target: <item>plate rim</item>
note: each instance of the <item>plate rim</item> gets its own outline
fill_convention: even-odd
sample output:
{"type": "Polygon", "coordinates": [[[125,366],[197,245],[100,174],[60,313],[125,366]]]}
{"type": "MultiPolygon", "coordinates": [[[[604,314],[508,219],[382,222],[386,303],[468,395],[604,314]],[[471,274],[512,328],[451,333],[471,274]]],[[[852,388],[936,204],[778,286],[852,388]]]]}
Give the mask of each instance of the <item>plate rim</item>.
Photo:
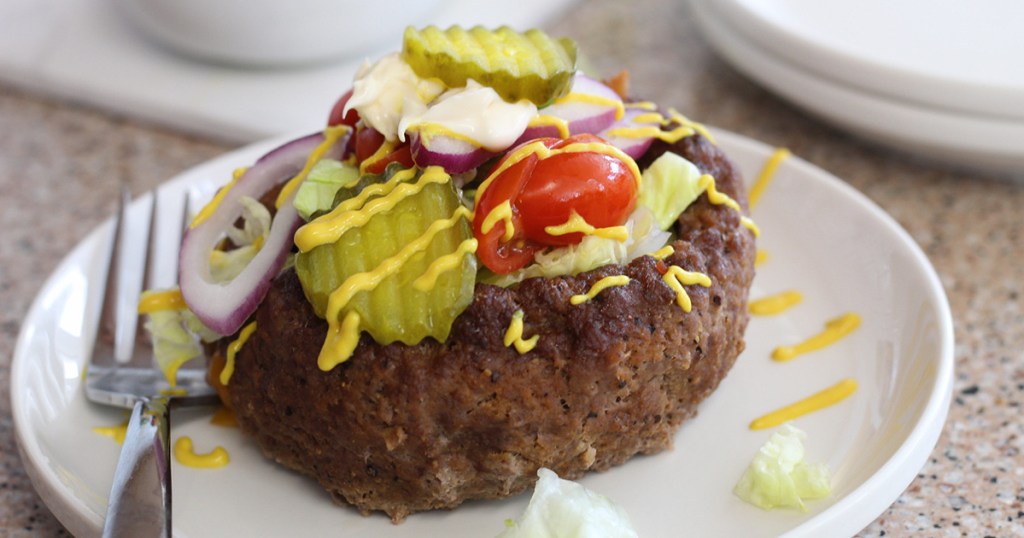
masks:
{"type": "MultiPolygon", "coordinates": [[[[797,166],[870,213],[894,235],[925,276],[930,302],[935,304],[940,339],[937,356],[933,358],[939,366],[926,403],[913,428],[881,466],[858,486],[819,513],[787,531],[786,537],[815,536],[826,530],[830,532],[840,529],[846,534],[855,534],[873,521],[902,494],[927,460],[943,430],[952,396],[954,360],[954,337],[952,315],[945,292],[937,273],[921,248],[898,222],[867,196],[829,172],[795,155],[786,160],[785,166],[797,166]],[[875,492],[895,480],[903,482],[903,487],[891,495],[880,496],[875,492]],[[857,519],[845,515],[852,512],[862,514],[857,519]],[[865,503],[873,507],[864,509],[865,503]]],[[[23,323],[15,345],[11,363],[11,400],[15,437],[20,457],[34,487],[46,505],[64,526],[76,534],[98,534],[103,521],[91,517],[87,507],[61,491],[59,479],[41,460],[38,439],[27,435],[29,430],[36,431],[27,422],[24,379],[26,367],[25,349],[29,344],[31,330],[23,323]]],[[[69,251],[40,287],[24,317],[23,322],[38,316],[43,307],[44,291],[52,289],[74,259],[84,255],[87,244],[97,241],[113,219],[107,219],[92,230],[69,251]]],[[[294,137],[280,136],[235,149],[186,169],[142,196],[185,181],[205,169],[222,166],[223,161],[237,160],[237,156],[271,148],[294,137]]],[[[710,127],[715,138],[759,154],[769,155],[773,148],[763,142],[719,128],[710,127]]]]}
{"type": "Polygon", "coordinates": [[[743,32],[738,31],[730,21],[719,18],[706,0],[690,0],[698,27],[712,49],[738,71],[800,109],[861,137],[961,167],[972,167],[1024,180],[1024,160],[1017,147],[1010,142],[1024,136],[1024,119],[1000,118],[929,106],[923,103],[908,101],[842,84],[780,56],[769,53],[743,32]],[[954,140],[944,135],[951,132],[970,134],[954,140]],[[900,121],[892,121],[893,116],[899,117],[900,121]]]}
{"type": "MultiPolygon", "coordinates": [[[[707,3],[709,13],[714,12],[721,21],[726,22],[763,50],[768,51],[777,58],[792,63],[832,81],[871,93],[883,94],[888,98],[955,113],[973,115],[995,120],[1024,120],[1024,98],[1019,94],[1024,82],[1010,83],[975,82],[952,74],[943,74],[921,70],[906,70],[886,62],[881,58],[838,47],[833,43],[818,41],[808,35],[778,23],[744,0],[721,0],[707,3]]],[[[692,0],[692,5],[705,0],[692,0]]]]}

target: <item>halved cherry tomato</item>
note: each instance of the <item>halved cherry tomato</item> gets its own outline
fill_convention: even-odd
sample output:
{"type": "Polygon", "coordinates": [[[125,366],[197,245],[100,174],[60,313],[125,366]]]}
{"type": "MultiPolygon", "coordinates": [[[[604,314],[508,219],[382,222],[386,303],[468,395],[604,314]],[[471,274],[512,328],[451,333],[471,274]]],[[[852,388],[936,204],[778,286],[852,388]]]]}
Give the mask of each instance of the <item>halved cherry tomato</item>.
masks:
{"type": "MultiPolygon", "coordinates": [[[[347,114],[343,114],[345,107],[353,94],[353,90],[350,89],[342,95],[334,105],[329,115],[328,122],[328,126],[331,127],[338,125],[346,125],[354,130],[360,119],[359,113],[355,109],[349,110],[347,114]]],[[[355,146],[355,136],[350,136],[343,154],[344,157],[348,157],[354,150],[355,146]]]]}
{"type": "Polygon", "coordinates": [[[398,162],[405,168],[411,168],[414,164],[409,144],[405,143],[397,148],[393,151],[382,158],[372,163],[365,167],[366,172],[374,174],[382,174],[389,163],[398,162]]]}
{"type": "Polygon", "coordinates": [[[360,118],[358,113],[355,109],[349,110],[347,114],[343,114],[345,106],[353,94],[353,90],[350,89],[340,97],[331,109],[328,120],[328,126],[335,126],[341,124],[347,125],[354,128],[360,118]]]}
{"type": "Polygon", "coordinates": [[[362,162],[374,154],[385,141],[385,137],[379,132],[374,129],[364,125],[358,125],[355,137],[355,153],[357,162],[362,162]]]}
{"type": "Polygon", "coordinates": [[[542,159],[535,151],[524,156],[521,149],[511,150],[494,168],[499,171],[509,158],[521,159],[496,175],[478,195],[473,226],[478,243],[477,256],[488,268],[498,273],[507,273],[525,266],[539,250],[549,246],[565,246],[579,243],[584,235],[578,232],[558,235],[549,234],[544,228],[566,223],[574,212],[595,229],[623,224],[635,207],[638,179],[625,159],[630,159],[595,135],[581,134],[566,139],[546,138],[530,141],[525,144],[539,143],[551,150],[551,155],[542,159]],[[497,221],[487,233],[483,233],[483,224],[489,214],[508,200],[512,211],[508,219],[514,230],[511,239],[505,240],[506,220],[497,221]]]}
{"type": "MultiPolygon", "coordinates": [[[[362,163],[374,155],[385,142],[385,137],[373,128],[361,124],[357,129],[355,139],[355,153],[357,162],[362,163]]],[[[390,162],[400,162],[406,169],[414,165],[410,145],[406,142],[397,146],[390,152],[381,158],[371,163],[364,168],[365,172],[376,174],[382,173],[390,162]]]]}

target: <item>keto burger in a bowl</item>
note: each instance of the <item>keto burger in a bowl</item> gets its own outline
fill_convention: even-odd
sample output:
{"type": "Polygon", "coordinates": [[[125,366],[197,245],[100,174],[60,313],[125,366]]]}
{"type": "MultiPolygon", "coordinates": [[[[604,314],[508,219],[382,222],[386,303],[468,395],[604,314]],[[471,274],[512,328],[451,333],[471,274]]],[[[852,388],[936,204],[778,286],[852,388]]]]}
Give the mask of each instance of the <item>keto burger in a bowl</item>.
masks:
{"type": "Polygon", "coordinates": [[[575,70],[575,44],[534,31],[407,29],[401,51],[365,65],[330,115],[328,128],[273,150],[234,178],[198,216],[182,242],[180,290],[190,313],[218,336],[210,377],[242,427],[269,458],[316,480],[338,501],[400,521],[411,513],[515,494],[532,485],[542,467],[570,479],[671,447],[674,434],[724,378],[744,346],[747,295],[753,276],[756,226],[748,219],[742,177],[702,127],[671,109],[630,97],[624,74],[603,82],[575,70]]]}

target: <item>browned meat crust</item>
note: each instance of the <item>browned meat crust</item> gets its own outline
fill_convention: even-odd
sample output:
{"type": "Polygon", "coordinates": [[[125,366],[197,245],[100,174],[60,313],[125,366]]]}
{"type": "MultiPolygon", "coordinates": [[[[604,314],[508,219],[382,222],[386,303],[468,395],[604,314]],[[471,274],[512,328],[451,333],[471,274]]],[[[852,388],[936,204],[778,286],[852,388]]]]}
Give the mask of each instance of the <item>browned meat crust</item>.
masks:
{"type": "MultiPolygon", "coordinates": [[[[709,204],[704,196],[682,215],[676,251],[665,263],[710,275],[712,287],[687,286],[694,309],[683,313],[652,257],[641,257],[625,267],[610,266],[574,277],[528,280],[509,290],[479,283],[472,306],[455,322],[450,338],[443,344],[429,339],[416,346],[376,344],[365,334],[352,359],[327,373],[315,365],[327,324],[312,313],[293,271],[281,274],[256,315],[258,330],[240,352],[229,388],[231,402],[244,431],[253,437],[268,457],[314,478],[337,499],[365,512],[382,510],[397,522],[415,511],[455,507],[467,499],[500,497],[520,492],[535,482],[537,468],[544,466],[571,480],[590,470],[604,470],[639,453],[653,453],[669,448],[680,423],[696,413],[697,404],[715,389],[744,347],[747,293],[753,276],[754,242],[751,233],[740,226],[737,212],[709,204]],[[523,356],[502,344],[512,314],[520,308],[525,312],[525,336],[541,335],[536,348],[523,356]],[[573,307],[568,298],[587,291],[599,278],[622,273],[633,279],[627,286],[608,289],[589,302],[573,307]]],[[[718,149],[697,135],[677,143],[673,149],[716,177],[719,189],[745,204],[741,178],[718,149]]],[[[645,161],[668,148],[659,142],[645,161]]]]}

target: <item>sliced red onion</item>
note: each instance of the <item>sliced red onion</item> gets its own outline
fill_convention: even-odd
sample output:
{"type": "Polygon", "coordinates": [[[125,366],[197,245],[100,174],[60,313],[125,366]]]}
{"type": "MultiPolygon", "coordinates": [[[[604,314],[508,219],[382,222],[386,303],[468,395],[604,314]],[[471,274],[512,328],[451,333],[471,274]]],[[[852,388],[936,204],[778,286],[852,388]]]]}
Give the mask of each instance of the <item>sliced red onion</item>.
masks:
{"type": "Polygon", "coordinates": [[[413,160],[420,168],[434,165],[443,167],[448,174],[460,174],[474,169],[492,157],[494,153],[464,140],[445,135],[434,135],[429,137],[422,137],[418,131],[411,131],[410,136],[410,147],[413,160]]]}
{"type": "MultiPolygon", "coordinates": [[[[567,122],[570,136],[584,133],[595,134],[608,127],[616,121],[616,116],[621,107],[609,104],[581,102],[570,100],[564,103],[551,105],[538,111],[539,116],[552,116],[567,122]]],[[[579,94],[592,96],[613,101],[615,103],[621,103],[621,99],[615,91],[598,81],[577,72],[575,76],[570,94],[579,94]]],[[[544,137],[562,137],[559,129],[552,125],[535,125],[527,128],[517,142],[544,137]]]]}
{"type": "Polygon", "coordinates": [[[634,159],[640,158],[647,150],[653,141],[653,136],[632,136],[626,134],[632,129],[656,128],[660,126],[659,121],[653,119],[644,121],[636,121],[639,116],[651,113],[646,109],[627,107],[625,113],[621,119],[596,135],[600,137],[621,150],[634,159]]]}
{"type": "MultiPolygon", "coordinates": [[[[243,207],[239,200],[243,195],[258,199],[279,184],[295,176],[304,166],[310,153],[324,141],[324,135],[317,133],[287,143],[267,153],[245,172],[225,195],[212,215],[186,232],[179,255],[180,287],[185,303],[207,327],[222,335],[230,335],[237,331],[261,302],[273,278],[279,271],[292,247],[294,233],[302,221],[292,203],[291,197],[279,208],[273,219],[264,245],[237,277],[227,282],[215,282],[211,275],[210,254],[241,215],[243,207]]],[[[348,142],[347,137],[342,137],[324,155],[329,158],[340,158],[348,142]]]]}

